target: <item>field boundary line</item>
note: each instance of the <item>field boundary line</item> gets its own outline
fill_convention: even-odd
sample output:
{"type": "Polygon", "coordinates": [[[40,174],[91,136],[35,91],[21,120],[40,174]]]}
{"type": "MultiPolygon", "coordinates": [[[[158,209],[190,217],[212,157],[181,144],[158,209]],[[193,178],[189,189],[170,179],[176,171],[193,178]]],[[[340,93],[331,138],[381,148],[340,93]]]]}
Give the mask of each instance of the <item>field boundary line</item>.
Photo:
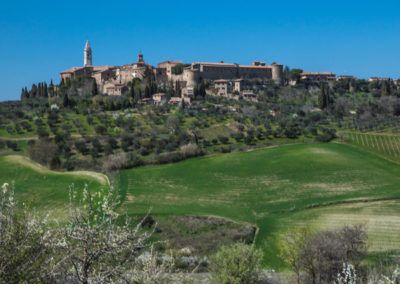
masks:
{"type": "Polygon", "coordinates": [[[107,175],[105,175],[101,173],[90,171],[80,171],[62,172],[54,171],[47,168],[22,155],[5,155],[4,158],[8,161],[14,163],[15,163],[26,166],[40,173],[45,173],[50,174],[61,175],[63,174],[68,175],[87,176],[93,178],[99,182],[104,185],[110,186],[110,181],[107,175]]]}
{"type": "Polygon", "coordinates": [[[336,201],[328,202],[323,203],[313,204],[300,208],[290,209],[286,209],[272,212],[266,215],[272,215],[286,213],[290,213],[295,212],[304,211],[316,208],[328,207],[333,206],[346,204],[367,203],[385,201],[389,201],[400,200],[400,197],[389,197],[385,198],[361,199],[336,201]]]}

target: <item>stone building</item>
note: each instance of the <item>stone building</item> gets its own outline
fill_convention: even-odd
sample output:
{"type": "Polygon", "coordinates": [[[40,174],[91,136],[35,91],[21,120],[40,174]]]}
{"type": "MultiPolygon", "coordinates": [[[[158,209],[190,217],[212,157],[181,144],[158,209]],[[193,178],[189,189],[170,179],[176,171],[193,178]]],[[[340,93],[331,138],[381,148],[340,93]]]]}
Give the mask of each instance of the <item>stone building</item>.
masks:
{"type": "Polygon", "coordinates": [[[237,91],[235,92],[240,93],[243,89],[243,85],[244,81],[243,83],[244,80],[242,79],[238,79],[234,81],[234,91],[237,91]]]}
{"type": "Polygon", "coordinates": [[[305,82],[332,82],[336,80],[336,74],[329,72],[302,72],[300,75],[300,80],[304,81],[305,82]]]}
{"type": "Polygon", "coordinates": [[[146,77],[154,75],[155,69],[152,65],[144,63],[143,54],[139,53],[141,54],[138,54],[138,59],[136,63],[129,64],[123,65],[119,67],[116,68],[116,81],[117,81],[122,84],[126,84],[131,81],[135,78],[138,78],[142,80],[146,77]]]}
{"type": "Polygon", "coordinates": [[[84,67],[87,67],[92,66],[92,51],[89,42],[89,40],[87,40],[85,45],[84,52],[84,67]]]}
{"type": "Polygon", "coordinates": [[[339,75],[339,77],[338,75],[336,79],[337,81],[341,80],[345,80],[347,79],[352,80],[356,80],[358,79],[354,76],[348,75],[339,75]]]}
{"type": "Polygon", "coordinates": [[[230,81],[224,79],[214,80],[214,88],[216,89],[217,93],[216,95],[218,96],[227,97],[231,94],[232,90],[232,85],[230,81]]]}
{"type": "Polygon", "coordinates": [[[124,93],[128,91],[128,87],[123,84],[118,84],[109,83],[105,84],[103,88],[105,93],[109,95],[117,96],[121,96],[124,93]]]}
{"type": "Polygon", "coordinates": [[[190,86],[182,88],[181,93],[182,97],[187,97],[194,98],[194,87],[190,86]]]}
{"type": "Polygon", "coordinates": [[[169,95],[165,93],[157,93],[153,95],[152,94],[152,99],[154,104],[157,105],[163,105],[167,104],[170,99],[170,95],[169,95]]]}
{"type": "MultiPolygon", "coordinates": [[[[175,60],[160,62],[156,68],[144,61],[143,54],[139,53],[137,62],[120,66],[92,66],[92,51],[89,41],[87,41],[84,49],[84,62],[83,67],[72,67],[60,73],[60,81],[75,80],[78,76],[88,75],[94,78],[98,86],[98,90],[102,93],[113,95],[117,95],[124,91],[119,89],[120,85],[126,85],[135,78],[143,79],[154,78],[160,83],[179,82],[186,92],[186,97],[190,97],[189,92],[193,91],[193,87],[203,80],[207,80],[211,81],[220,80],[250,79],[255,78],[280,84],[282,80],[283,68],[282,64],[273,63],[267,66],[264,62],[254,61],[252,65],[241,65],[234,63],[223,63],[195,62],[191,64],[183,64],[182,61],[175,60]]],[[[240,93],[242,90],[241,82],[239,81],[234,83],[234,88],[240,93]]],[[[232,88],[232,82],[229,82],[229,88],[232,88]]],[[[227,94],[232,91],[227,89],[227,94]]]]}
{"type": "Polygon", "coordinates": [[[379,81],[388,81],[392,80],[389,78],[375,77],[371,77],[367,80],[370,82],[379,81]]]}
{"type": "Polygon", "coordinates": [[[256,78],[264,80],[269,80],[279,84],[282,82],[283,70],[283,65],[275,63],[266,66],[265,62],[254,61],[252,65],[241,65],[234,63],[225,63],[221,61],[220,63],[200,62],[196,62],[184,66],[181,61],[165,61],[158,64],[156,73],[158,78],[162,78],[164,81],[181,82],[181,85],[193,86],[202,81],[203,80],[208,80],[213,81],[221,79],[227,79],[229,80],[242,78],[247,79],[256,78]],[[176,65],[182,65],[184,68],[181,74],[174,74],[172,70],[176,65]]]}
{"type": "Polygon", "coordinates": [[[241,65],[234,63],[225,63],[223,62],[217,63],[195,62],[188,68],[184,71],[190,71],[196,74],[191,76],[195,80],[201,81],[202,80],[210,80],[227,79],[229,80],[242,78],[245,79],[249,79],[256,78],[264,80],[272,80],[276,82],[276,83],[280,83],[282,79],[283,67],[281,64],[275,64],[267,65],[258,61],[254,61],[252,65],[241,65]]]}

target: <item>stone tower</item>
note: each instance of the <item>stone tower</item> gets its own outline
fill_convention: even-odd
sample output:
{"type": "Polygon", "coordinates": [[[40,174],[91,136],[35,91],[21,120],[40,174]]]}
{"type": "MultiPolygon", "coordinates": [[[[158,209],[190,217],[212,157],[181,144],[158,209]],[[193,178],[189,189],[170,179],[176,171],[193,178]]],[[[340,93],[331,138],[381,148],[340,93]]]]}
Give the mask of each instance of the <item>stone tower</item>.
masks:
{"type": "Polygon", "coordinates": [[[84,50],[84,67],[92,66],[92,51],[90,47],[89,41],[87,39],[86,44],[84,50]]]}
{"type": "Polygon", "coordinates": [[[272,77],[273,81],[277,84],[281,84],[282,83],[283,75],[283,65],[281,64],[276,63],[272,63],[271,65],[272,73],[272,77]]]}

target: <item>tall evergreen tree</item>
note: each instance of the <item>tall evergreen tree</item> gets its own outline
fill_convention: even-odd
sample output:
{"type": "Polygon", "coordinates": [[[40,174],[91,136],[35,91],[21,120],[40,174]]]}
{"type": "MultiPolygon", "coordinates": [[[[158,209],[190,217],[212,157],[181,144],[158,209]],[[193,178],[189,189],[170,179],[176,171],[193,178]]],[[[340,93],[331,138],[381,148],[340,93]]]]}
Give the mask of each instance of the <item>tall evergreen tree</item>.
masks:
{"type": "Polygon", "coordinates": [[[389,96],[390,94],[390,87],[387,81],[382,81],[382,87],[381,96],[389,96]]]}
{"type": "Polygon", "coordinates": [[[34,84],[33,84],[31,89],[29,93],[29,97],[32,98],[36,97],[37,95],[37,86],[34,84]]]}
{"type": "Polygon", "coordinates": [[[68,107],[70,102],[69,101],[68,94],[65,94],[63,100],[63,105],[64,107],[68,107]]]}
{"type": "Polygon", "coordinates": [[[44,97],[46,97],[47,99],[48,95],[48,89],[46,81],[44,84],[43,90],[44,89],[43,93],[44,97]]]}
{"type": "Polygon", "coordinates": [[[181,93],[181,90],[180,81],[176,81],[175,84],[175,95],[176,97],[180,97],[181,93]]]}
{"type": "Polygon", "coordinates": [[[320,94],[318,98],[319,107],[322,109],[324,109],[328,106],[329,100],[329,90],[327,89],[327,85],[324,83],[322,83],[320,89],[320,94]]]}
{"type": "Polygon", "coordinates": [[[91,92],[92,96],[94,96],[98,94],[98,90],[96,81],[94,78],[92,81],[92,85],[91,92]]]}
{"type": "Polygon", "coordinates": [[[27,99],[26,95],[25,90],[26,89],[22,88],[21,95],[21,100],[27,99]]]}
{"type": "Polygon", "coordinates": [[[150,98],[151,94],[150,96],[150,89],[148,85],[146,85],[145,90],[145,98],[150,98]]]}

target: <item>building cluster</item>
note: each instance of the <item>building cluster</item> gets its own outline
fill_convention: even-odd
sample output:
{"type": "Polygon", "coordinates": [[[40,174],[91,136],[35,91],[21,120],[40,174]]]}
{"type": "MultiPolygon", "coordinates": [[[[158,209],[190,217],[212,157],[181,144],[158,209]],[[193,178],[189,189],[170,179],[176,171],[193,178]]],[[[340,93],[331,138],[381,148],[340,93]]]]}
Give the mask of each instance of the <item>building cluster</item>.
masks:
{"type": "MultiPolygon", "coordinates": [[[[194,87],[199,83],[205,80],[216,83],[216,88],[220,88],[219,94],[227,97],[231,95],[231,90],[235,90],[233,97],[241,95],[247,98],[252,98],[254,94],[249,90],[242,89],[242,81],[257,78],[266,81],[272,81],[279,84],[283,81],[283,65],[275,63],[268,65],[264,62],[254,61],[252,65],[241,65],[234,63],[223,63],[196,62],[184,65],[182,61],[167,61],[160,63],[155,67],[146,63],[143,58],[143,54],[139,54],[137,62],[120,66],[94,66],[92,63],[92,51],[88,40],[84,49],[84,65],[81,67],[73,67],[60,73],[60,82],[66,82],[69,80],[73,80],[79,76],[88,75],[95,79],[99,92],[110,95],[121,95],[128,90],[128,85],[134,78],[138,78],[142,80],[148,77],[153,76],[160,82],[176,84],[177,81],[182,88],[182,99],[189,102],[190,98],[194,96],[194,87]],[[220,86],[219,81],[225,82],[220,86]],[[221,90],[225,87],[225,91],[221,90]]],[[[156,103],[164,102],[160,94],[155,94],[155,97],[150,100],[156,103]]],[[[170,99],[174,103],[175,99],[171,98],[170,99]]]]}
{"type": "MultiPolygon", "coordinates": [[[[88,75],[95,79],[99,91],[104,94],[120,96],[125,92],[129,91],[128,85],[134,78],[138,78],[142,80],[149,77],[156,78],[157,81],[167,84],[171,81],[174,85],[178,82],[182,90],[180,98],[171,98],[167,95],[162,93],[154,94],[152,98],[146,98],[143,103],[165,104],[164,103],[176,104],[183,101],[189,103],[194,96],[194,89],[196,85],[204,80],[214,83],[214,92],[209,93],[218,96],[236,99],[241,98],[253,101],[257,101],[257,96],[250,88],[246,87],[246,82],[251,79],[258,79],[279,84],[283,83],[283,65],[276,63],[268,65],[264,62],[259,61],[255,61],[250,65],[242,65],[234,63],[226,63],[222,61],[218,63],[202,62],[194,62],[190,64],[185,64],[181,61],[165,61],[160,63],[155,67],[144,62],[143,54],[138,55],[137,62],[120,66],[94,66],[92,63],[92,51],[88,40],[84,49],[84,65],[81,67],[73,67],[60,73],[60,81],[65,82],[69,80],[73,80],[79,76],[88,75]]],[[[305,82],[325,82],[332,83],[337,80],[348,79],[358,79],[353,76],[336,76],[336,74],[329,72],[302,72],[300,75],[300,81],[305,82]]],[[[389,80],[389,78],[381,78],[371,77],[368,81],[385,80],[389,80]]],[[[298,82],[291,82],[292,85],[298,82]]]]}

